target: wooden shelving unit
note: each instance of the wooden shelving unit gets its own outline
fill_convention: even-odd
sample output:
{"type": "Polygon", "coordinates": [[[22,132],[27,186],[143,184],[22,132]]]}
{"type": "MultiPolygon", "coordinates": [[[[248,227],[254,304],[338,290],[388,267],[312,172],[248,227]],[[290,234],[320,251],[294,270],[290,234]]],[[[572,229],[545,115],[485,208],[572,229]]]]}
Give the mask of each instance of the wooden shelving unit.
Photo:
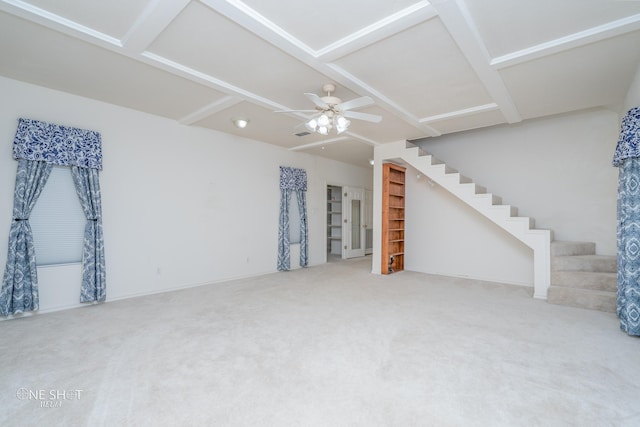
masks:
{"type": "Polygon", "coordinates": [[[335,186],[327,186],[327,252],[332,255],[342,255],[342,188],[335,186]]]}
{"type": "Polygon", "coordinates": [[[381,274],[388,274],[404,270],[404,248],[405,226],[405,168],[391,163],[382,164],[383,173],[382,214],[382,236],[381,259],[381,274]]]}

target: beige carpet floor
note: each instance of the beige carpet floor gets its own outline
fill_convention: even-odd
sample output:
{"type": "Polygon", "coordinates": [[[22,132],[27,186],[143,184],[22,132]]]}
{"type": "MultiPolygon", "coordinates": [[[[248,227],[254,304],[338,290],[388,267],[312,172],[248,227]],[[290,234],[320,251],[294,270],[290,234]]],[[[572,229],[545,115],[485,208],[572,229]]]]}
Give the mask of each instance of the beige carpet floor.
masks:
{"type": "Polygon", "coordinates": [[[282,273],[0,322],[0,426],[568,426],[640,426],[640,340],[621,333],[614,314],[557,306],[533,299],[529,288],[406,272],[385,276],[371,275],[369,257],[282,273]]]}

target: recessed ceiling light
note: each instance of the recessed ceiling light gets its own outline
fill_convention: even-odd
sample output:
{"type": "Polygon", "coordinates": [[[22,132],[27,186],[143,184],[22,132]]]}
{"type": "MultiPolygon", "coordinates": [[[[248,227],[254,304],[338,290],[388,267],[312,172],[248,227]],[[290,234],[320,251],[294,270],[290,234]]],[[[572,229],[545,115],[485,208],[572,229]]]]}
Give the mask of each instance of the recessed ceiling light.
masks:
{"type": "Polygon", "coordinates": [[[232,121],[235,127],[242,129],[246,128],[249,122],[249,120],[244,118],[233,118],[232,121]]]}

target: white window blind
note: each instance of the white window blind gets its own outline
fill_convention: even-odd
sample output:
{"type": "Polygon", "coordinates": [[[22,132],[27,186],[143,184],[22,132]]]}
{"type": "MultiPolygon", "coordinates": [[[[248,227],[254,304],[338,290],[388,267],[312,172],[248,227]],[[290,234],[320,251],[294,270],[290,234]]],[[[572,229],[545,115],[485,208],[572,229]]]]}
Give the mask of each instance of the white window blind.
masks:
{"type": "Polygon", "coordinates": [[[289,228],[290,244],[299,243],[301,238],[300,233],[300,227],[301,217],[300,212],[298,206],[298,199],[296,191],[292,191],[289,209],[289,228]]]}
{"type": "Polygon", "coordinates": [[[54,166],[50,176],[29,218],[33,234],[37,265],[49,265],[81,262],[84,231],[86,223],[86,219],[75,190],[70,167],[54,166]]]}

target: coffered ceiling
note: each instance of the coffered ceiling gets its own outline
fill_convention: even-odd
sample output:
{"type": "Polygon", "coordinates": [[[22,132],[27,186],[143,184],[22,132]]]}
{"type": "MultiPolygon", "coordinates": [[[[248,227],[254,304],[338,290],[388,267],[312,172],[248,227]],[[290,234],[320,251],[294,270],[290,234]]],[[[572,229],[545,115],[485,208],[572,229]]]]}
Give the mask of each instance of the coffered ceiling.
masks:
{"type": "Polygon", "coordinates": [[[170,118],[186,125],[205,127],[364,166],[368,165],[375,145],[398,140],[428,137],[600,106],[619,107],[640,64],[640,0],[391,0],[375,2],[368,0],[326,0],[322,2],[293,0],[27,0],[0,0],[0,75],[170,118]],[[376,103],[357,111],[383,116],[379,124],[355,120],[344,134],[297,136],[308,113],[277,114],[273,110],[314,108],[304,92],[322,94],[322,84],[329,82],[337,84],[335,95],[345,101],[367,95],[376,103]],[[230,119],[241,116],[251,121],[246,129],[236,129],[230,119]]]}

